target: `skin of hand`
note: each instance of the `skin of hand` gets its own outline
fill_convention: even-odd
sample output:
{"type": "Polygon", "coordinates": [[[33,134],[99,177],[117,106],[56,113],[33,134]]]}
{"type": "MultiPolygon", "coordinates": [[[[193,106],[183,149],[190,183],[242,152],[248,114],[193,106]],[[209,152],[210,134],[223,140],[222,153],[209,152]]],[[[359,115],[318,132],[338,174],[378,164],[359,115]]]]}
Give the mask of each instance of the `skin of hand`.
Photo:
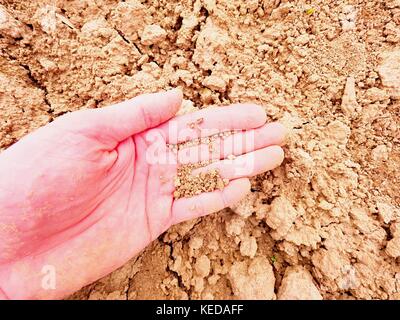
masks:
{"type": "Polygon", "coordinates": [[[0,297],[7,299],[57,299],[65,297],[115,270],[141,251],[152,241],[174,224],[215,212],[236,203],[250,191],[249,177],[277,167],[283,160],[284,127],[277,123],[266,124],[266,115],[262,107],[251,104],[209,108],[190,114],[174,117],[182,102],[182,95],[179,89],[160,93],[143,95],[109,107],[78,111],[61,116],[51,123],[28,135],[0,154],[0,297]],[[174,152],[167,146],[225,130],[243,130],[217,143],[217,160],[204,169],[218,168],[223,178],[229,179],[229,184],[223,189],[189,198],[173,199],[174,181],[179,164],[204,160],[201,152],[174,152]],[[240,139],[251,137],[252,143],[235,150],[231,147],[240,139]],[[229,154],[237,155],[235,160],[223,160],[229,154]],[[195,128],[187,125],[193,121],[198,123],[195,128]]]}

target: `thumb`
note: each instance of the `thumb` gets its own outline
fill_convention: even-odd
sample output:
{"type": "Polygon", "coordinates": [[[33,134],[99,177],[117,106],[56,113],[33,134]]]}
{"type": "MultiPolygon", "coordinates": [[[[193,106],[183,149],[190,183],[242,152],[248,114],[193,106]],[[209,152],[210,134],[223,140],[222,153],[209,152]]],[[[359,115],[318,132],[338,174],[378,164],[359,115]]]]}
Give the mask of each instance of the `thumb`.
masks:
{"type": "Polygon", "coordinates": [[[133,135],[150,128],[155,127],[175,116],[182,102],[182,92],[177,89],[151,94],[144,94],[123,102],[107,107],[76,112],[76,116],[71,119],[74,123],[69,123],[69,127],[82,133],[92,135],[98,140],[114,144],[122,141],[133,135]]]}

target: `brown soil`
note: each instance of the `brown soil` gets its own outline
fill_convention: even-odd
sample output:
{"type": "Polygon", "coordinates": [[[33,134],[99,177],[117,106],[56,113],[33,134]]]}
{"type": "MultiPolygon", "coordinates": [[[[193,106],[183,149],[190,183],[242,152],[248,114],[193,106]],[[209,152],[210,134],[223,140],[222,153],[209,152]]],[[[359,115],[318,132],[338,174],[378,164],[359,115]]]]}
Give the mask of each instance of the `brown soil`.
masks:
{"type": "Polygon", "coordinates": [[[186,299],[211,298],[220,299],[251,298],[400,299],[400,183],[398,174],[400,167],[400,0],[394,0],[313,0],[311,6],[307,0],[201,0],[191,1],[159,0],[72,0],[48,0],[26,1],[0,0],[0,150],[6,148],[27,133],[66,112],[86,108],[96,108],[129,98],[141,93],[176,87],[182,88],[186,99],[185,108],[192,109],[236,102],[254,102],[264,105],[270,120],[279,120],[290,129],[285,161],[281,168],[252,179],[252,193],[236,207],[173,227],[140,255],[115,272],[71,296],[80,299],[186,299]]]}

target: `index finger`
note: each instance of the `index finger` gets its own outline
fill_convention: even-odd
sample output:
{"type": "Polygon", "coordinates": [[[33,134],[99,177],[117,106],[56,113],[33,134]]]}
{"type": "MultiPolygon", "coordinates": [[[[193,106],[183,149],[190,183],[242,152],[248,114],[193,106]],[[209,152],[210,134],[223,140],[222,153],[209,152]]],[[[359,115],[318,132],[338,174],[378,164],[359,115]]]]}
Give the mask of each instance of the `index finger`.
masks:
{"type": "Polygon", "coordinates": [[[246,130],[260,127],[266,123],[266,114],[264,110],[261,106],[253,104],[235,104],[228,106],[211,108],[205,109],[192,113],[179,116],[163,124],[159,128],[163,133],[166,138],[166,142],[170,144],[176,144],[186,142],[194,139],[211,136],[223,132],[233,130],[246,130]]]}

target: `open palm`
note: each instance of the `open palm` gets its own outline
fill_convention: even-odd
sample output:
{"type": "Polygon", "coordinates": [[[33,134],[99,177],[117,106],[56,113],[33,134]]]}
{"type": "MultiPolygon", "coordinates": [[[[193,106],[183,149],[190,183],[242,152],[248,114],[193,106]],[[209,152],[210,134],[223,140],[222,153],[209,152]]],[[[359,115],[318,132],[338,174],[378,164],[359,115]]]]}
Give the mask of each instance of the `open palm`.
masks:
{"type": "Polygon", "coordinates": [[[218,211],[239,201],[251,189],[248,177],[272,169],[280,164],[283,158],[283,150],[279,147],[284,137],[284,130],[278,123],[266,124],[266,115],[261,107],[254,105],[236,105],[202,110],[192,114],[174,117],[182,101],[181,92],[175,91],[141,96],[107,108],[80,111],[66,115],[29,135],[5,151],[0,156],[0,297],[13,298],[61,298],[113,271],[138,253],[173,224],[218,211]],[[215,161],[196,172],[217,169],[222,177],[230,183],[223,189],[189,198],[174,199],[174,181],[179,165],[195,163],[211,159],[215,161]],[[176,151],[169,146],[232,130],[241,130],[228,137],[215,140],[212,153],[208,145],[189,146],[176,151]],[[54,286],[46,286],[43,280],[48,272],[54,272],[54,286]],[[226,160],[229,155],[237,156],[234,160],[226,160]]]}

